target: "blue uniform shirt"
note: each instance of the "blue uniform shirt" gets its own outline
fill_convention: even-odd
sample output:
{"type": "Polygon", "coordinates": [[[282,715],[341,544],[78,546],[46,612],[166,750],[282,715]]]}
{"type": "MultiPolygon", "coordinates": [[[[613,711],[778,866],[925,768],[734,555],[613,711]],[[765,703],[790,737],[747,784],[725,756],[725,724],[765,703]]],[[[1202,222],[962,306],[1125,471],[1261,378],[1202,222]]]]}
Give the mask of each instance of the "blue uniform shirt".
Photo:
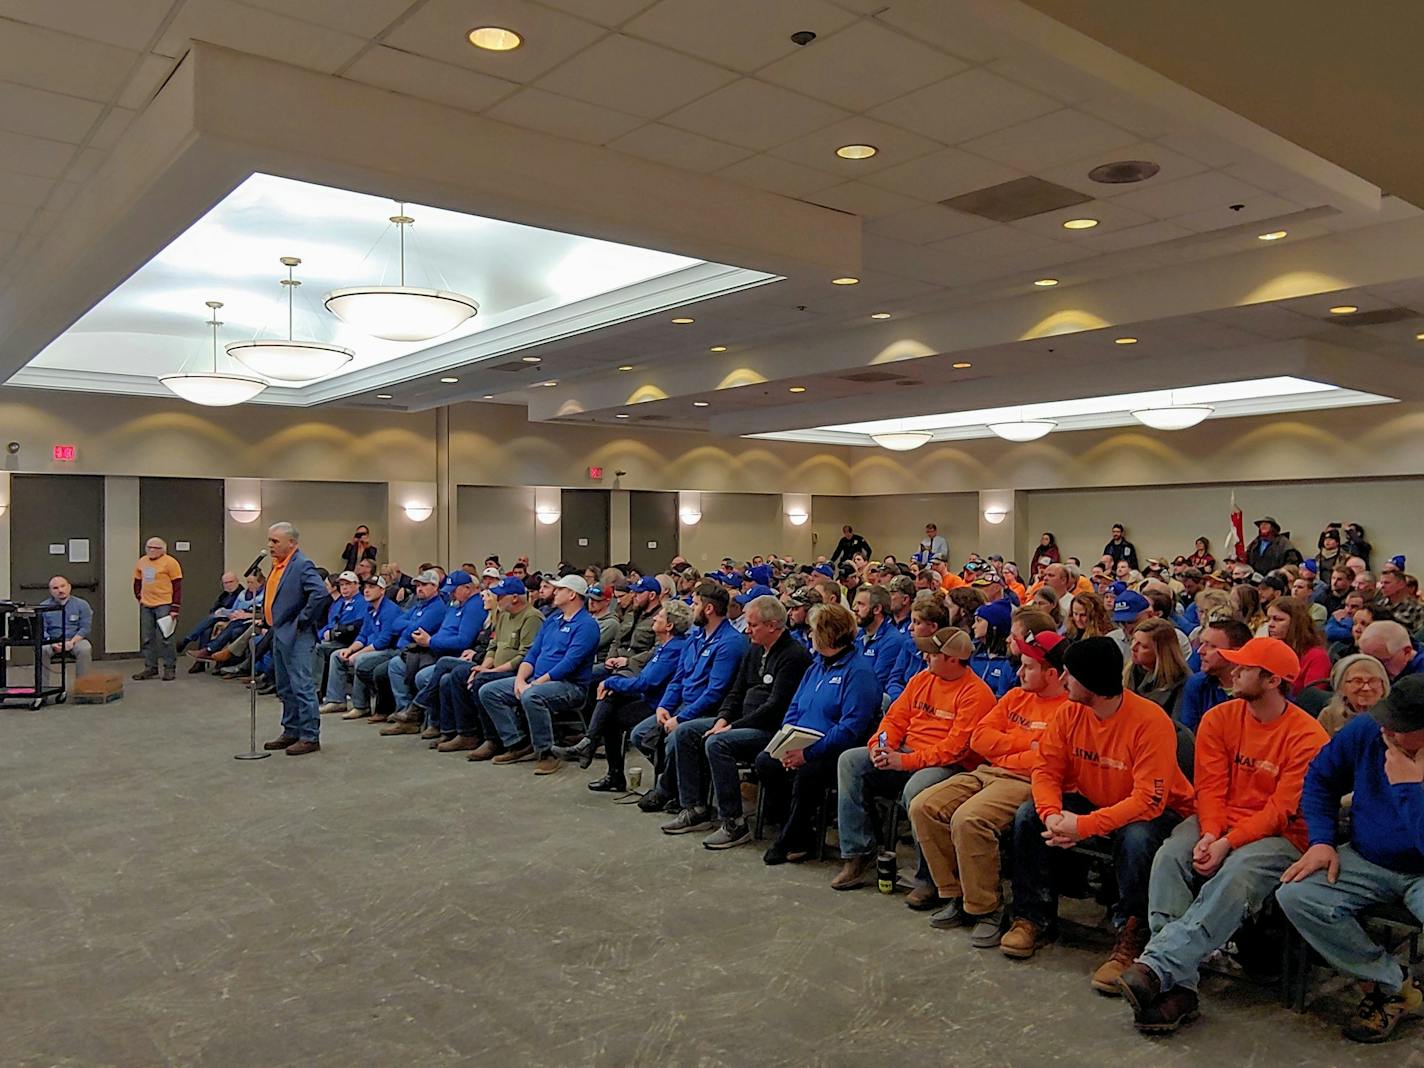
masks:
{"type": "Polygon", "coordinates": [[[977,650],[970,659],[969,666],[989,687],[997,699],[1002,697],[1019,683],[1017,673],[1011,661],[1005,656],[993,655],[977,650]]]}
{"type": "Polygon", "coordinates": [[[684,635],[674,635],[662,644],[655,647],[653,654],[636,677],[612,676],[602,681],[609,692],[640,695],[650,707],[657,708],[666,689],[677,669],[688,640],[684,635]]]}
{"type": "Polygon", "coordinates": [[[691,636],[681,658],[679,669],[665,691],[660,706],[675,714],[678,720],[685,721],[713,714],[718,708],[737,672],[748,644],[747,639],[724,619],[710,636],[699,630],[691,636]]]}
{"type": "Polygon", "coordinates": [[[366,649],[383,650],[391,649],[400,630],[404,617],[401,607],[388,596],[381,598],[380,607],[373,612],[369,612],[358,639],[366,649]]]}
{"type": "Polygon", "coordinates": [[[439,631],[432,634],[429,646],[430,652],[443,656],[455,656],[471,647],[485,621],[487,615],[481,597],[473,595],[462,604],[451,602],[445,610],[439,631]]]}
{"type": "Polygon", "coordinates": [[[923,655],[916,646],[913,639],[907,637],[895,666],[895,670],[886,691],[892,702],[899,697],[913,677],[928,667],[923,655]]]}
{"type": "Polygon", "coordinates": [[[1184,684],[1177,707],[1175,718],[1184,726],[1195,732],[1206,711],[1218,704],[1230,699],[1230,695],[1215,678],[1204,672],[1198,672],[1188,677],[1184,684]]]}
{"type": "Polygon", "coordinates": [[[416,600],[402,618],[403,622],[395,644],[396,649],[403,649],[411,644],[411,635],[418,629],[423,629],[429,634],[435,633],[442,623],[446,607],[445,603],[438,594],[425,601],[416,600]]]}
{"type": "Polygon", "coordinates": [[[369,606],[359,591],[350,598],[339,598],[334,600],[328,613],[327,622],[320,635],[322,641],[330,640],[333,628],[353,624],[364,625],[369,615],[369,606]]]}
{"type": "MultiPolygon", "coordinates": [[[[92,607],[81,598],[71,595],[65,604],[63,613],[49,612],[41,613],[44,629],[44,638],[46,643],[52,644],[68,640],[76,636],[87,639],[92,628],[93,614],[92,607]]],[[[41,605],[50,606],[59,604],[54,598],[47,598],[41,605]]]]}
{"type": "Polygon", "coordinates": [[[895,670],[907,640],[889,621],[884,621],[872,637],[868,637],[863,629],[857,637],[855,647],[870,664],[879,682],[882,693],[886,693],[895,677],[895,670]]]}
{"type": "Polygon", "coordinates": [[[806,758],[831,757],[865,742],[878,719],[882,709],[882,690],[871,661],[852,648],[831,660],[817,654],[803,677],[784,717],[784,723],[801,726],[821,732],[825,737],[805,749],[806,758]]]}
{"type": "Polygon", "coordinates": [[[585,686],[591,681],[593,661],[599,641],[598,623],[585,608],[581,608],[567,621],[559,610],[547,617],[523,662],[531,665],[531,679],[539,678],[546,674],[554,681],[566,681],[585,686]]]}

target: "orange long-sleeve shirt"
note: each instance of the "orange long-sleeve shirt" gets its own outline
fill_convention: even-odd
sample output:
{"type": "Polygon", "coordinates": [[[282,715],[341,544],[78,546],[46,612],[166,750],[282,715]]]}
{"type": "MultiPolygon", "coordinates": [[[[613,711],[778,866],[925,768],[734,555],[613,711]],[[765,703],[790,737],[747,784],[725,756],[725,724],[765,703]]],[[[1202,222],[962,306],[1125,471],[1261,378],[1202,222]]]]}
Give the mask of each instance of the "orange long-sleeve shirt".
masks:
{"type": "Polygon", "coordinates": [[[1309,836],[1299,809],[1304,781],[1309,764],[1330,737],[1323,727],[1303,709],[1289,703],[1284,714],[1268,724],[1253,716],[1245,699],[1233,699],[1212,707],[1201,721],[1196,740],[1195,778],[1198,813],[1202,832],[1227,837],[1234,849],[1266,837],[1283,836],[1304,851],[1309,836]]]}
{"type": "Polygon", "coordinates": [[[969,585],[963,579],[951,572],[947,572],[941,579],[941,588],[943,592],[948,592],[954,589],[969,585]]]}
{"type": "Polygon", "coordinates": [[[1044,732],[1068,700],[1066,693],[1047,698],[1016,687],[1007,692],[983,718],[973,732],[970,745],[973,751],[995,767],[1018,774],[1027,780],[1038,760],[1038,743],[1044,732]]]}
{"type": "Polygon", "coordinates": [[[1075,792],[1087,798],[1097,809],[1077,819],[1081,837],[1101,836],[1135,821],[1154,819],[1168,808],[1184,816],[1193,813],[1193,790],[1177,764],[1175,726],[1160,706],[1129,691],[1123,693],[1120,708],[1104,721],[1085,705],[1070,701],[1061,709],[1040,740],[1039,757],[1031,776],[1034,803],[1041,819],[1061,811],[1064,792],[1075,792]]]}
{"type": "Polygon", "coordinates": [[[881,732],[886,734],[888,747],[895,750],[904,744],[910,751],[902,755],[904,770],[914,771],[927,767],[958,765],[969,771],[983,762],[970,748],[970,739],[975,727],[995,703],[993,692],[974,672],[967,669],[958,680],[945,680],[927,670],[916,674],[887,711],[868,745],[874,747],[881,732]]]}

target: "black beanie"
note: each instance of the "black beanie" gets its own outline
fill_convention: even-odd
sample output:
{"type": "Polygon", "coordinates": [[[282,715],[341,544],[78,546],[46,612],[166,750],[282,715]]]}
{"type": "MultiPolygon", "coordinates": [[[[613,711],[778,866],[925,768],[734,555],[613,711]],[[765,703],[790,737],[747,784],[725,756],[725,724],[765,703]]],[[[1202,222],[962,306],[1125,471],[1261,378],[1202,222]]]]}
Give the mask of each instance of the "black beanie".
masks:
{"type": "Polygon", "coordinates": [[[1102,697],[1114,697],[1122,694],[1124,661],[1119,645],[1110,637],[1094,637],[1075,642],[1068,650],[1065,659],[1065,666],[1068,673],[1090,692],[1102,697]]]}

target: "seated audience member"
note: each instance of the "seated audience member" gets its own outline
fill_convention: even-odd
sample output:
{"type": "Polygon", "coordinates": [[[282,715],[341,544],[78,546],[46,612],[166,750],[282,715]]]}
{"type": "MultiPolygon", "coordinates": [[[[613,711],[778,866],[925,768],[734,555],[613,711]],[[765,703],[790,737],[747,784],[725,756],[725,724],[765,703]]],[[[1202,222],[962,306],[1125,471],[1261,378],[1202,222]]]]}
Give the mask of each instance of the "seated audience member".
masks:
{"type": "Polygon", "coordinates": [[[1291,648],[1299,660],[1300,670],[1298,677],[1291,681],[1290,696],[1294,698],[1307,688],[1326,681],[1330,673],[1330,662],[1321,635],[1311,615],[1309,602],[1295,597],[1285,597],[1272,602],[1267,611],[1267,636],[1283,641],[1291,648]]]}
{"type": "Polygon", "coordinates": [[[1404,1019],[1424,1015],[1424,988],[1387,950],[1370,937],[1359,922],[1359,912],[1373,905],[1402,904],[1424,923],[1424,847],[1421,837],[1424,815],[1424,677],[1408,676],[1394,684],[1387,698],[1376,705],[1369,716],[1356,715],[1326,744],[1307,771],[1301,804],[1308,831],[1309,848],[1283,875],[1275,898],[1288,919],[1333,970],[1361,981],[1366,993],[1343,1032],[1348,1039],[1370,1043],[1387,1040],[1404,1019]],[[1350,843],[1340,844],[1340,811],[1344,796],[1352,794],[1350,843]]]}
{"type": "Polygon", "coordinates": [[[361,560],[376,560],[378,553],[376,546],[371,543],[369,526],[362,524],[356,528],[351,539],[347,542],[342,551],[343,569],[347,571],[353,571],[361,560]]]}
{"type": "Polygon", "coordinates": [[[1124,687],[1156,704],[1174,719],[1178,702],[1188,675],[1188,670],[1177,643],[1179,632],[1165,619],[1153,618],[1136,625],[1130,642],[1130,661],[1125,666],[1124,687]]]}
{"type": "Polygon", "coordinates": [[[1350,590],[1345,596],[1340,606],[1333,610],[1325,622],[1324,632],[1325,638],[1332,651],[1332,656],[1338,659],[1338,655],[1333,652],[1333,648],[1338,645],[1352,646],[1354,642],[1353,633],[1355,614],[1367,603],[1362,594],[1350,590]]]}
{"type": "Polygon", "coordinates": [[[348,647],[359,635],[369,615],[368,602],[362,595],[360,582],[353,571],[345,571],[335,578],[337,594],[333,599],[324,626],[318,631],[312,671],[313,678],[319,693],[323,691],[326,680],[326,671],[330,657],[338,650],[348,647]]]}
{"type": "Polygon", "coordinates": [[[1256,588],[1243,581],[1233,586],[1230,592],[1233,615],[1244,623],[1252,630],[1253,636],[1265,636],[1265,613],[1262,606],[1261,597],[1256,588]]]}
{"type": "Polygon", "coordinates": [[[1184,567],[1177,576],[1182,589],[1177,595],[1177,603],[1180,610],[1178,616],[1174,621],[1189,634],[1202,623],[1196,599],[1205,587],[1205,577],[1201,571],[1195,568],[1184,567]]]}
{"type": "Polygon", "coordinates": [[[1135,1025],[1145,1033],[1171,1032],[1197,1016],[1199,974],[1202,963],[1234,936],[1243,921],[1258,913],[1271,897],[1285,871],[1298,860],[1306,844],[1305,826],[1300,818],[1300,795],[1308,767],[1329,736],[1307,712],[1287,701],[1287,690],[1301,668],[1294,651],[1283,641],[1267,636],[1220,654],[1235,665],[1236,698],[1208,710],[1196,738],[1195,777],[1196,814],[1183,820],[1155,855],[1149,885],[1150,942],[1119,979],[1120,990],[1133,1011],[1135,1025]]]}
{"type": "Polygon", "coordinates": [[[1361,594],[1366,604],[1371,604],[1376,602],[1379,596],[1375,576],[1368,571],[1356,572],[1351,584],[1351,590],[1361,594]]]}
{"type": "Polygon", "coordinates": [[[1413,635],[1424,629],[1424,603],[1417,597],[1418,583],[1414,577],[1397,570],[1384,570],[1379,577],[1377,603],[1388,610],[1392,618],[1413,635]]]}
{"type": "MultiPolygon", "coordinates": [[[[927,655],[927,669],[914,676],[885,714],[868,745],[846,750],[837,762],[838,821],[842,867],[831,883],[832,889],[851,890],[863,885],[865,874],[875,866],[875,847],[873,797],[899,794],[906,809],[920,791],[959,772],[975,768],[981,761],[968,744],[973,731],[995,700],[991,689],[969,668],[974,646],[968,634],[956,628],[944,628],[928,638],[915,639],[917,647],[927,655]]],[[[935,908],[938,899],[932,887],[920,886],[914,908],[935,908]]]]}
{"type": "Polygon", "coordinates": [[[1234,619],[1224,619],[1211,622],[1202,628],[1199,647],[1201,670],[1189,676],[1183,685],[1174,718],[1183,726],[1195,732],[1207,710],[1230,699],[1234,665],[1221,654],[1225,651],[1242,648],[1253,637],[1245,625],[1234,619]]]}
{"type": "Polygon", "coordinates": [[[975,614],[979,608],[987,603],[984,596],[980,591],[966,585],[949,591],[947,595],[947,608],[950,619],[950,625],[971,633],[974,626],[975,614]]]}
{"type": "Polygon", "coordinates": [[[679,811],[676,751],[679,732],[685,728],[701,736],[715,721],[716,714],[737,673],[747,646],[746,638],[732,627],[726,615],[731,599],[725,586],[705,580],[694,593],[694,630],[682,654],[678,667],[654,712],[631,731],[631,741],[658,766],[658,751],[663,751],[662,769],[653,787],[638,802],[644,812],[679,811]]]}
{"type": "Polygon", "coordinates": [[[1323,576],[1330,575],[1334,569],[1345,567],[1348,558],[1341,545],[1339,528],[1330,527],[1323,531],[1318,540],[1319,550],[1315,560],[1319,574],[1323,576]]]}
{"type": "Polygon", "coordinates": [[[74,662],[74,671],[67,676],[70,680],[89,674],[92,661],[92,646],[89,639],[92,630],[93,614],[92,607],[83,599],[73,595],[71,582],[63,576],[54,576],[48,583],[49,596],[41,606],[61,606],[62,612],[43,612],[39,614],[42,621],[44,642],[41,653],[46,685],[57,685],[57,672],[52,668],[56,658],[67,654],[74,662]]]}
{"type": "Polygon", "coordinates": [[[939,898],[947,903],[930,917],[930,925],[942,929],[972,925],[971,942],[976,948],[997,948],[1005,929],[1000,867],[1000,834],[1012,826],[1020,805],[1031,799],[1030,773],[1038,758],[1039,738],[1068,700],[1063,683],[1063,658],[1070,643],[1052,630],[1028,634],[1018,643],[1022,653],[1019,686],[1007,692],[981,720],[971,735],[971,748],[988,762],[921,791],[909,805],[909,817],[939,898]]]}
{"type": "Polygon", "coordinates": [[[1008,600],[996,600],[975,609],[973,625],[974,650],[968,666],[989,686],[996,700],[1018,683],[1016,671],[1008,655],[1008,647],[1013,609],[1013,605],[1008,600]]]}
{"type": "Polygon", "coordinates": [[[1189,660],[1192,653],[1191,644],[1177,609],[1176,596],[1166,584],[1154,581],[1143,584],[1142,595],[1148,602],[1148,618],[1160,618],[1172,623],[1176,632],[1175,636],[1183,661],[1189,660]]]}
{"type": "Polygon", "coordinates": [[[615,602],[615,591],[612,584],[605,586],[599,583],[589,585],[587,607],[599,627],[599,641],[595,654],[596,661],[601,664],[610,657],[618,635],[620,623],[615,602]]]}
{"type": "Polygon", "coordinates": [[[856,643],[857,650],[869,661],[881,686],[882,694],[887,692],[894,678],[896,666],[907,640],[895,627],[890,617],[891,595],[885,587],[869,585],[857,589],[853,603],[853,609],[860,629],[856,643]]]}
{"type": "Polygon", "coordinates": [[[614,675],[599,683],[596,693],[597,700],[585,738],[572,747],[555,747],[555,755],[566,760],[577,760],[582,768],[589,768],[600,741],[604,746],[609,768],[604,777],[588,784],[588,789],[597,792],[622,792],[626,791],[624,736],[655,712],[668,685],[679,668],[687,648],[694,610],[680,599],[671,598],[653,610],[651,617],[655,638],[652,654],[636,676],[614,675]]]}
{"type": "Polygon", "coordinates": [[[1207,574],[1216,568],[1216,561],[1210,550],[1210,541],[1204,537],[1200,537],[1195,540],[1193,553],[1187,559],[1188,565],[1198,569],[1207,574]]]}
{"type": "Polygon", "coordinates": [[[1368,714],[1377,703],[1387,697],[1390,689],[1390,681],[1383,665],[1374,657],[1358,653],[1344,657],[1335,664],[1330,677],[1330,698],[1322,709],[1318,718],[1321,725],[1332,737],[1351,720],[1360,714],[1368,714]]]}
{"type": "Polygon", "coordinates": [[[1030,605],[1043,611],[1053,620],[1055,632],[1061,627],[1063,621],[1062,612],[1058,599],[1052,590],[1045,587],[1038,590],[1024,602],[1026,606],[1030,605]]]}
{"type": "Polygon", "coordinates": [[[348,695],[355,693],[355,666],[362,653],[391,650],[402,626],[401,608],[390,598],[390,589],[385,580],[376,578],[363,583],[361,591],[368,610],[359,632],[347,646],[333,651],[329,658],[322,704],[319,710],[322,714],[344,713],[343,718],[357,719],[362,717],[347,710],[348,695]]]}
{"type": "Polygon", "coordinates": [[[460,661],[439,681],[440,693],[439,708],[441,740],[436,747],[439,752],[470,751],[469,760],[491,759],[501,751],[492,725],[479,702],[479,692],[489,682],[513,677],[534,642],[544,621],[542,616],[530,603],[528,589],[520,580],[510,577],[486,591],[495,601],[494,629],[482,661],[460,661]]]}
{"type": "Polygon", "coordinates": [[[405,607],[415,599],[415,579],[403,573],[399,565],[394,563],[382,566],[387,584],[387,589],[392,592],[386,594],[398,605],[405,607]]]}
{"type": "Polygon", "coordinates": [[[1324,579],[1312,595],[1312,600],[1325,608],[1327,616],[1333,616],[1336,611],[1341,608],[1350,590],[1355,575],[1342,563],[1326,572],[1321,573],[1324,579]]]}
{"type": "Polygon", "coordinates": [[[1021,806],[1014,821],[1013,924],[1000,942],[1001,951],[1011,958],[1026,959],[1052,937],[1056,925],[1059,869],[1052,850],[1072,848],[1090,839],[1100,839],[1113,853],[1117,895],[1112,915],[1119,937],[1108,959],[1093,973],[1092,986],[1101,993],[1117,995],[1119,975],[1140,955],[1148,940],[1148,882],[1153,857],[1178,823],[1193,812],[1192,788],[1178,766],[1176,727],[1155,703],[1123,689],[1123,661],[1115,641],[1097,637],[1072,644],[1065,657],[1069,701],[1040,739],[1039,760],[1032,772],[1033,799],[1021,806]]]}
{"type": "Polygon", "coordinates": [[[1392,683],[1396,683],[1402,678],[1424,671],[1424,651],[1416,651],[1408,631],[1400,624],[1391,620],[1381,620],[1369,624],[1362,629],[1357,639],[1358,651],[1376,657],[1385,667],[1392,683]]]}
{"type": "Polygon", "coordinates": [[[806,587],[791,593],[786,599],[788,618],[787,628],[793,639],[799,642],[808,652],[812,652],[812,641],[809,615],[813,607],[822,603],[821,593],[814,588],[806,587]]]}
{"type": "Polygon", "coordinates": [[[359,582],[363,584],[370,579],[378,576],[378,566],[372,559],[364,559],[357,562],[356,566],[350,570],[357,576],[359,582]]]}
{"type": "Polygon", "coordinates": [[[620,605],[623,611],[620,621],[619,634],[603,665],[606,672],[636,675],[651,656],[656,640],[651,622],[661,600],[661,587],[656,578],[645,576],[629,584],[625,593],[620,594],[620,605]]]}
{"type": "Polygon", "coordinates": [[[890,595],[889,621],[902,636],[908,633],[911,623],[911,609],[916,593],[914,579],[905,575],[895,575],[887,585],[890,595]]]}
{"type": "Polygon", "coordinates": [[[545,619],[533,643],[513,677],[493,681],[480,690],[479,701],[505,750],[492,758],[492,764],[512,764],[534,757],[536,776],[557,773],[564,762],[553,754],[553,717],[559,712],[576,712],[583,707],[599,636],[598,626],[585,607],[587,584],[580,576],[570,574],[552,583],[554,612],[545,619]],[[521,712],[526,726],[520,725],[521,712]]]}
{"type": "Polygon", "coordinates": [[[445,583],[449,588],[450,601],[442,616],[439,628],[433,634],[419,628],[410,639],[425,652],[424,665],[412,672],[413,661],[406,658],[392,662],[388,669],[388,680],[398,712],[393,716],[391,724],[380,731],[385,736],[420,734],[429,740],[439,735],[438,717],[439,683],[460,661],[472,659],[477,638],[488,616],[476,580],[462,569],[451,573],[445,583]]]}
{"type": "Polygon", "coordinates": [[[1072,597],[1064,628],[1064,634],[1071,642],[1093,637],[1109,637],[1116,630],[1101,596],[1095,593],[1078,593],[1072,597]]]}
{"type": "Polygon", "coordinates": [[[401,619],[401,628],[389,650],[366,650],[355,659],[350,718],[368,718],[373,722],[387,722],[388,716],[382,712],[372,713],[372,698],[381,686],[389,687],[388,675],[392,664],[409,653],[418,659],[425,650],[413,640],[417,630],[427,634],[439,630],[447,606],[439,594],[441,576],[435,568],[421,570],[415,579],[416,597],[401,619]]]}
{"type": "Polygon", "coordinates": [[[676,730],[677,783],[681,812],[661,830],[674,835],[714,826],[705,807],[706,785],[704,765],[711,778],[720,826],[702,843],[709,849],[726,849],[750,841],[750,830],[745,822],[738,763],[751,763],[781,725],[794,694],[811,662],[811,655],[785,631],[786,610],[774,596],[758,597],[746,605],[749,647],[710,727],[700,732],[688,722],[676,730]]]}
{"type": "Polygon", "coordinates": [[[260,569],[244,578],[242,588],[222,618],[213,624],[208,638],[193,652],[194,662],[188,670],[189,674],[203,673],[206,662],[211,661],[220,666],[229,665],[226,670],[235,671],[247,648],[247,639],[251,636],[253,620],[260,614],[265,594],[266,575],[260,569]]]}
{"type": "Polygon", "coordinates": [[[916,601],[911,614],[912,621],[886,694],[892,702],[899,697],[914,676],[927,668],[925,654],[921,652],[913,639],[930,637],[939,630],[949,626],[949,614],[942,599],[936,596],[927,596],[916,601]]]}
{"type": "Polygon", "coordinates": [[[816,605],[811,612],[813,655],[789,704],[782,722],[818,732],[823,736],[805,748],[788,751],[777,758],[764,751],[756,755],[755,766],[760,788],[765,792],[764,811],[771,822],[780,823],[780,833],[762,857],[767,865],[802,862],[812,851],[816,816],[826,792],[835,782],[837,762],[844,753],[862,747],[881,707],[880,685],[869,662],[855,648],[857,625],[853,613],[839,605],[816,605]]]}
{"type": "Polygon", "coordinates": [[[234,572],[224,572],[220,579],[220,590],[204,619],[177,644],[176,652],[181,656],[191,644],[204,644],[211,638],[213,630],[217,623],[226,619],[243,586],[234,572]]]}

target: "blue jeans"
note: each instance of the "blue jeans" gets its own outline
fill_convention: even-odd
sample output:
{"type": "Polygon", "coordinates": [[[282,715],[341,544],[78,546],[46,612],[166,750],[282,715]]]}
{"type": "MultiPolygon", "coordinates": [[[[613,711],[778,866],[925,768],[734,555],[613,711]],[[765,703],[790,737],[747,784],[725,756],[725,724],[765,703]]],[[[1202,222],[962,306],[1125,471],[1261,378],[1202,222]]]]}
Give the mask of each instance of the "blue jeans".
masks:
{"type": "MultiPolygon", "coordinates": [[[[1077,859],[1072,850],[1049,846],[1042,836],[1045,828],[1031,799],[1018,808],[1013,827],[1013,893],[1015,915],[1048,929],[1057,920],[1058,884],[1065,862],[1077,859]]],[[[1155,819],[1130,823],[1103,836],[1083,839],[1081,843],[1110,848],[1119,896],[1113,911],[1113,921],[1120,929],[1131,916],[1146,921],[1148,912],[1148,889],[1153,858],[1183,817],[1166,809],[1155,819]]],[[[1079,794],[1063,794],[1063,811],[1079,814],[1091,813],[1098,807],[1079,794]]]]}
{"type": "Polygon", "coordinates": [[[772,736],[771,732],[755,728],[730,728],[726,731],[704,737],[703,749],[712,780],[718,815],[723,820],[740,820],[744,815],[739,764],[755,762],[757,754],[763,751],[772,736]]]}
{"type": "MultiPolygon", "coordinates": [[[[701,758],[702,739],[706,732],[716,722],[715,718],[707,717],[679,721],[671,732],[664,731],[654,714],[637,725],[630,734],[630,741],[654,763],[655,768],[659,765],[658,750],[662,749],[661,771],[656,784],[657,789],[670,798],[677,797],[682,801],[680,789],[677,750],[680,742],[694,746],[697,760],[701,758]]],[[[701,807],[704,794],[700,793],[698,797],[683,807],[701,807]]],[[[700,764],[697,771],[700,777],[700,764]]]]}
{"type": "Polygon", "coordinates": [[[315,636],[313,632],[299,628],[291,642],[273,641],[271,645],[276,690],[283,707],[281,722],[284,735],[314,742],[319,741],[320,721],[315,685],[311,673],[315,636]]]}
{"type": "Polygon", "coordinates": [[[892,796],[898,791],[907,810],[911,801],[923,790],[949,778],[960,770],[957,766],[923,768],[913,772],[877,769],[873,765],[869,749],[863,745],[842,752],[837,764],[838,820],[841,856],[846,859],[868,855],[875,851],[874,813],[871,801],[874,796],[892,796]]]}
{"type": "Polygon", "coordinates": [[[426,725],[438,725],[440,721],[440,686],[442,681],[455,667],[469,663],[456,656],[443,656],[436,663],[421,670],[415,677],[418,689],[413,703],[426,711],[426,725]]]}
{"type": "Polygon", "coordinates": [[[528,726],[527,740],[536,752],[544,753],[553,747],[552,717],[559,711],[576,711],[582,707],[586,686],[568,681],[552,681],[528,687],[521,698],[516,698],[514,693],[515,677],[490,682],[480,689],[479,702],[489,716],[505,748],[514,748],[524,743],[526,736],[518,720],[521,710],[528,726]]]}
{"type": "Polygon", "coordinates": [[[1280,876],[1301,854],[1286,838],[1274,837],[1257,840],[1231,852],[1216,873],[1204,881],[1192,867],[1192,853],[1201,833],[1198,819],[1194,815],[1181,822],[1157,852],[1152,865],[1148,891],[1149,924],[1153,936],[1139,960],[1157,974],[1164,991],[1179,985],[1194,990],[1198,987],[1200,964],[1234,935],[1244,920],[1257,913],[1278,887],[1280,876]]]}
{"type": "Polygon", "coordinates": [[[493,740],[495,732],[479,701],[479,693],[485,685],[500,679],[513,679],[515,672],[483,672],[475,676],[473,685],[468,684],[475,664],[468,662],[462,662],[449,671],[440,682],[439,725],[443,735],[448,737],[459,736],[493,740]]]}
{"type": "Polygon", "coordinates": [[[1357,919],[1359,912],[1371,905],[1401,902],[1424,923],[1424,875],[1397,873],[1368,861],[1348,845],[1339,848],[1340,871],[1336,884],[1327,883],[1325,872],[1316,872],[1303,881],[1282,885],[1277,891],[1277,900],[1290,922],[1335,971],[1361,980],[1377,982],[1387,992],[1398,993],[1405,978],[1400,964],[1367,934],[1357,919]]]}
{"type": "Polygon", "coordinates": [[[396,711],[404,711],[413,701],[412,684],[418,680],[418,671],[415,679],[408,680],[405,656],[396,656],[390,663],[387,669],[388,679],[395,705],[396,711]]]}
{"type": "Polygon", "coordinates": [[[376,670],[394,659],[398,654],[393,650],[363,650],[354,657],[351,662],[352,678],[350,688],[351,703],[353,708],[365,711],[371,710],[370,690],[374,684],[376,670]]]}
{"type": "Polygon", "coordinates": [[[224,618],[214,615],[210,615],[204,619],[182,639],[183,645],[205,644],[211,636],[212,628],[224,618]]]}

